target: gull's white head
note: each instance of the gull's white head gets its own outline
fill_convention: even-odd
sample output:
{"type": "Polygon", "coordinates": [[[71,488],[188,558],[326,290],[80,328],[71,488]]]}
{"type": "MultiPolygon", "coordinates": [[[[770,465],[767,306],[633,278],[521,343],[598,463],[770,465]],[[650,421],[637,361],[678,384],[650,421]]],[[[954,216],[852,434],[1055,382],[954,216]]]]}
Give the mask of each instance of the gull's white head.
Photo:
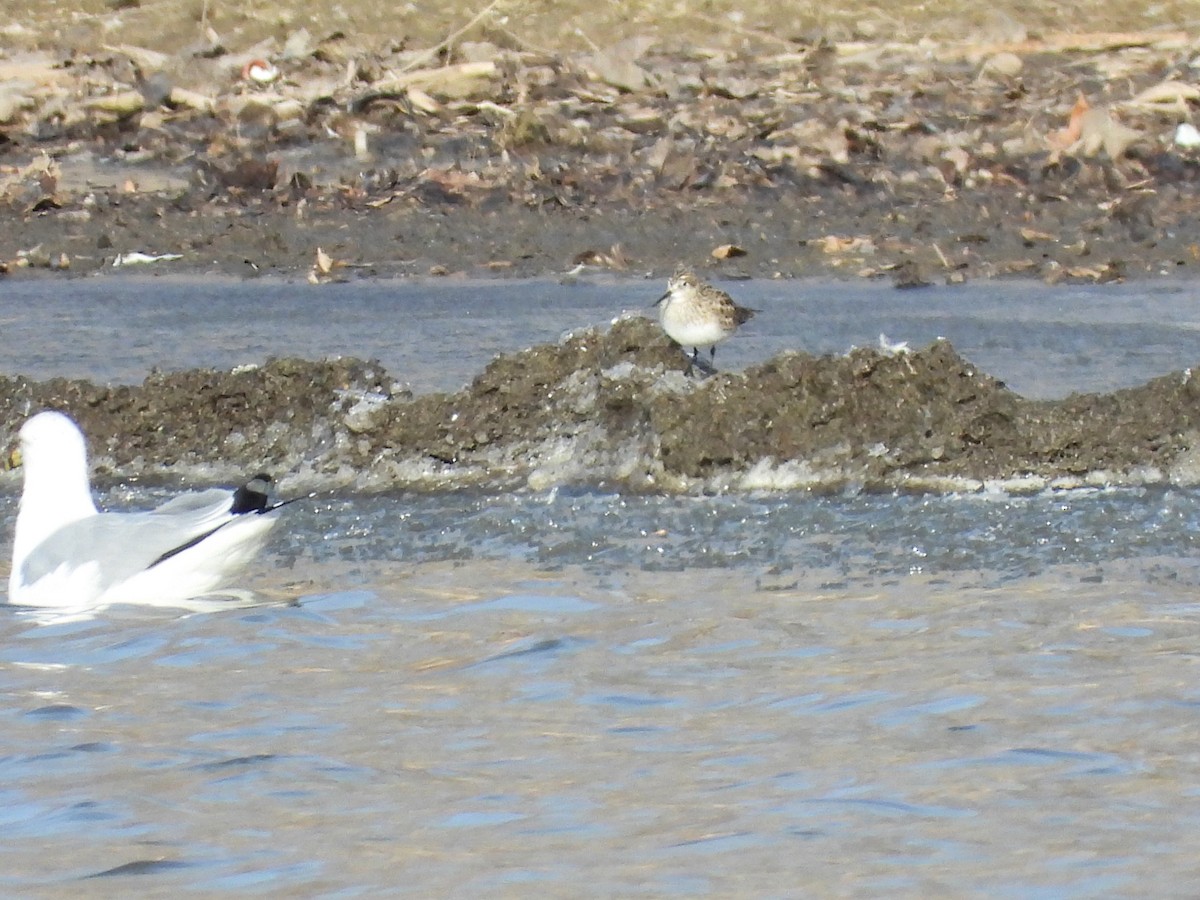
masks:
{"type": "Polygon", "coordinates": [[[92,501],[88,474],[87,451],[84,436],[72,419],[60,412],[48,411],[37,414],[26,421],[18,433],[23,475],[22,510],[29,502],[52,507],[57,510],[49,515],[69,521],[96,512],[92,501]]]}
{"type": "Polygon", "coordinates": [[[13,552],[13,571],[14,579],[21,564],[31,551],[50,535],[67,524],[97,513],[91,496],[85,439],[81,431],[69,417],[59,412],[48,411],[37,414],[25,422],[18,434],[23,476],[23,488],[16,525],[13,552]]]}
{"type": "Polygon", "coordinates": [[[23,466],[28,480],[31,471],[36,472],[41,469],[59,469],[68,463],[81,463],[86,468],[86,444],[82,433],[76,424],[65,414],[54,411],[47,411],[38,414],[27,420],[19,431],[19,443],[23,466]]]}

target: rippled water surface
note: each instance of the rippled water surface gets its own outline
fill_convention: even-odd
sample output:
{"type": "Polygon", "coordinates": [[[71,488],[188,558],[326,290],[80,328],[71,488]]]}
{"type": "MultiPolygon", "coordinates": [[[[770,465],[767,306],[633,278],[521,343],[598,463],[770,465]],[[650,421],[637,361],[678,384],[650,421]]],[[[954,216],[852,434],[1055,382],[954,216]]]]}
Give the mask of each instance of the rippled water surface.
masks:
{"type": "MultiPolygon", "coordinates": [[[[7,896],[523,896],[968,896],[1033,897],[1190,896],[1200,879],[1194,836],[1200,823],[1200,567],[1194,562],[1200,492],[1167,489],[953,497],[769,495],[671,498],[579,491],[321,496],[292,506],[248,585],[277,604],[194,616],[116,608],[90,620],[46,622],[1,606],[0,892],[7,896]]],[[[1160,371],[1122,332],[1108,297],[1066,294],[1074,312],[1049,314],[1025,360],[1042,353],[1077,382],[1131,383],[1160,371]]],[[[1184,318],[1157,327],[1171,368],[1190,364],[1184,318]]],[[[161,502],[162,489],[114,488],[100,499],[117,508],[161,502]]],[[[0,575],[6,575],[16,497],[0,493],[0,575]]],[[[852,329],[904,339],[907,319],[882,327],[866,311],[852,329]]],[[[447,357],[438,377],[467,381],[473,370],[447,357]]],[[[187,365],[233,351],[187,344],[187,365]]],[[[963,312],[986,344],[989,326],[963,312]]],[[[277,340],[300,340],[283,321],[277,340]]],[[[518,345],[538,338],[504,331],[518,345]]]]}
{"type": "MultiPolygon", "coordinates": [[[[0,617],[0,680],[6,695],[0,768],[0,890],[92,896],[198,894],[484,896],[738,896],[970,894],[1059,897],[1180,892],[1200,878],[1193,837],[1200,824],[1200,696],[1196,652],[1200,571],[1191,560],[1200,496],[1184,491],[1120,492],[1022,498],[653,498],[587,494],[334,497],[295,508],[252,585],[292,604],[185,617],[123,609],[89,621],[39,624],[11,610],[0,617]]],[[[120,494],[110,504],[160,499],[120,494]]]]}

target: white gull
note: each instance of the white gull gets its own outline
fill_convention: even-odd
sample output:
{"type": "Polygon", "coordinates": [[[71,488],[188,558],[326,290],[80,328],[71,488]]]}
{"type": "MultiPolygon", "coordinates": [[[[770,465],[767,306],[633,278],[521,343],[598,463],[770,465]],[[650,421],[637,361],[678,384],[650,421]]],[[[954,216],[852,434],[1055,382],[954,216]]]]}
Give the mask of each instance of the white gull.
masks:
{"type": "Polygon", "coordinates": [[[67,415],[49,410],[29,418],[18,432],[24,482],[16,524],[9,589],[9,603],[76,612],[122,603],[195,609],[188,601],[211,595],[225,587],[261,550],[283,504],[269,505],[267,495],[269,476],[259,475],[236,490],[214,489],[183,494],[150,511],[126,513],[99,512],[94,504],[89,481],[86,446],[82,432],[67,415]]]}

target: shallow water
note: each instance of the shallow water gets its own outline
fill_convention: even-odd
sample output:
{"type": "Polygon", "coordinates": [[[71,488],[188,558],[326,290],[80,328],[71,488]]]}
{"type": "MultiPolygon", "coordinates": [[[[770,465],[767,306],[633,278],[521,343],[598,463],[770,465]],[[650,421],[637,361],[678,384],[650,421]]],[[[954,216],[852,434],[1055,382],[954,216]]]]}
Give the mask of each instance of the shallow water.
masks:
{"type": "Polygon", "coordinates": [[[1200,496],[1187,491],[1114,491],[1020,498],[752,497],[693,499],[592,494],[326,497],[294,509],[252,586],[293,604],[186,617],[115,609],[91,621],[39,625],[10,610],[0,617],[0,682],[5,692],[0,887],[10,893],[354,895],[736,896],[973,894],[1051,897],[1180,892],[1200,876],[1191,836],[1200,824],[1196,631],[1200,570],[1190,558],[1200,496]]]}
{"type": "MultiPolygon", "coordinates": [[[[292,506],[248,585],[281,604],[198,616],[115,608],[92,620],[43,623],[0,607],[0,687],[6,695],[0,751],[0,890],[8,895],[513,896],[943,896],[1062,897],[1190,894],[1200,877],[1193,839],[1200,815],[1200,690],[1197,669],[1200,569],[1194,561],[1200,493],[1178,488],[1008,496],[625,496],[585,491],[320,496],[292,506]]],[[[1036,384],[1133,383],[1185,363],[1188,325],[1162,323],[1159,343],[1124,341],[1118,304],[1104,294],[1066,292],[1070,312],[1047,312],[1035,342],[979,318],[979,343],[1054,360],[1036,384]]],[[[880,324],[867,296],[861,323],[842,325],[858,344],[912,333],[880,324]]],[[[242,351],[195,344],[172,351],[179,365],[222,364],[242,351]]],[[[306,326],[282,318],[269,333],[277,352],[305,352],[306,326]]],[[[153,504],[166,495],[135,484],[101,497],[110,508],[153,504]]],[[[415,369],[465,381],[479,366],[450,356],[415,369]]],[[[0,493],[0,559],[8,560],[15,496],[0,493]]],[[[956,314],[933,320],[914,305],[904,323],[945,332],[956,314]]],[[[528,332],[488,328],[495,343],[533,341],[528,332]]]]}
{"type": "MultiPolygon", "coordinates": [[[[343,355],[380,359],[392,375],[418,392],[459,389],[499,353],[514,352],[586,327],[603,326],[621,313],[649,314],[665,283],[641,280],[467,282],[456,280],[312,285],[266,280],[144,278],[16,282],[0,285],[0,329],[5,341],[3,371],[41,379],[62,376],[137,383],[153,368],[173,370],[205,366],[225,368],[287,355],[315,358],[343,355]]],[[[717,352],[720,368],[741,369],[786,350],[841,354],[852,346],[876,346],[881,333],[917,348],[945,336],[967,358],[1027,397],[1058,398],[1075,391],[1110,391],[1200,362],[1200,324],[1195,285],[1160,281],[1098,287],[1062,286],[1005,282],[900,291],[881,283],[832,284],[790,281],[725,281],[717,284],[762,313],[717,352]]]]}

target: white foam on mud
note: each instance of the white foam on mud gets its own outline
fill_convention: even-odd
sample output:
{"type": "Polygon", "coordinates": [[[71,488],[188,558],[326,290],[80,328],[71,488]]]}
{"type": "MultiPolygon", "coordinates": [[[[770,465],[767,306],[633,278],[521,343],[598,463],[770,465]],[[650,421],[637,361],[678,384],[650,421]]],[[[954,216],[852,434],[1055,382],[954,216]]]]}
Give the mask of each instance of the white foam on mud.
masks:
{"type": "Polygon", "coordinates": [[[529,488],[540,491],[572,484],[587,484],[612,483],[628,489],[661,489],[666,481],[658,454],[651,451],[646,440],[631,440],[614,447],[610,443],[608,433],[599,426],[589,426],[571,436],[561,435],[547,439],[515,455],[528,466],[524,481],[529,488]]]}
{"type": "Polygon", "coordinates": [[[921,475],[905,472],[894,476],[889,476],[886,480],[889,485],[898,491],[909,493],[962,494],[976,494],[986,490],[986,483],[980,480],[961,476],[921,475]]]}
{"type": "Polygon", "coordinates": [[[1040,493],[1048,487],[1048,480],[1042,476],[1029,474],[1000,479],[985,479],[983,488],[988,491],[994,491],[1012,495],[1032,495],[1040,493]]]}
{"type": "Polygon", "coordinates": [[[1200,434],[1193,433],[1185,434],[1189,447],[1176,458],[1168,474],[1171,483],[1181,486],[1193,486],[1200,485],[1200,434]]]}
{"type": "Polygon", "coordinates": [[[537,460],[525,478],[527,486],[536,491],[547,490],[576,481],[583,473],[584,466],[583,455],[580,451],[580,441],[573,437],[560,437],[544,441],[535,453],[530,454],[531,459],[537,460]]]}
{"type": "MultiPolygon", "coordinates": [[[[768,456],[743,469],[727,468],[700,479],[664,470],[652,435],[648,434],[613,445],[607,432],[598,424],[584,424],[576,432],[555,434],[537,442],[495,445],[486,452],[450,463],[426,456],[396,456],[387,449],[365,465],[347,459],[356,437],[341,433],[314,457],[291,455],[266,466],[181,462],[163,467],[139,461],[119,467],[108,457],[97,457],[96,468],[103,482],[130,481],[135,492],[140,481],[164,479],[183,486],[237,485],[260,469],[276,477],[274,495],[283,499],[315,491],[346,490],[369,493],[396,489],[447,490],[474,487],[509,489],[523,486],[540,492],[571,485],[667,493],[885,491],[916,493],[979,495],[999,499],[1047,494],[1145,487],[1168,484],[1184,487],[1200,485],[1200,462],[1193,458],[1167,472],[1149,465],[1123,471],[1103,470],[1050,478],[1035,474],[985,479],[894,471],[879,479],[871,477],[835,450],[813,459],[783,461],[768,456]]],[[[0,471],[0,489],[19,491],[21,470],[0,471]]]]}
{"type": "Polygon", "coordinates": [[[837,474],[816,469],[803,459],[777,463],[771,456],[760,460],[736,479],[736,487],[741,490],[779,492],[811,489],[829,484],[832,478],[844,478],[844,474],[837,474]]]}
{"type": "Polygon", "coordinates": [[[347,429],[356,434],[364,433],[373,430],[386,420],[391,403],[391,399],[384,394],[362,392],[355,400],[348,410],[342,416],[343,423],[347,429]]]}

